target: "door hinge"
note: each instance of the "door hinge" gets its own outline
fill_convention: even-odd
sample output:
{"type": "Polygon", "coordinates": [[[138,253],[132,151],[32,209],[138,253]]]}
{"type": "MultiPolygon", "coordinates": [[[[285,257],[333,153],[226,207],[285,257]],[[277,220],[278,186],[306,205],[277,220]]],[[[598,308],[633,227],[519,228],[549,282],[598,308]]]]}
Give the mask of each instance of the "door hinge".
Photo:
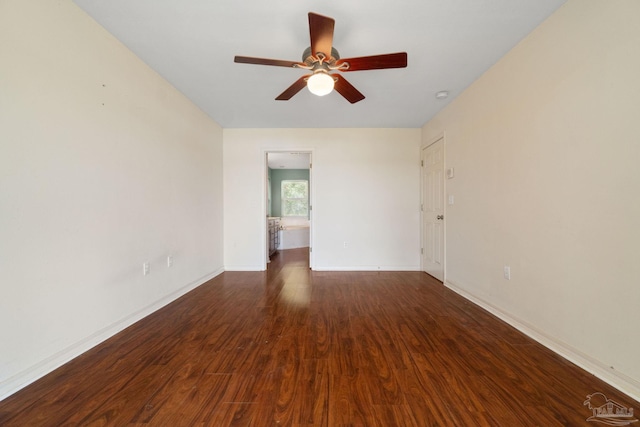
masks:
{"type": "Polygon", "coordinates": [[[309,250],[309,252],[312,252],[312,247],[310,247],[309,250]]]}
{"type": "Polygon", "coordinates": [[[424,167],[424,160],[421,160],[421,167],[424,167]]]}
{"type": "Polygon", "coordinates": [[[309,164],[309,169],[312,169],[312,163],[309,164]]]}
{"type": "Polygon", "coordinates": [[[424,208],[422,203],[420,209],[422,211],[424,211],[424,208]]]}
{"type": "Polygon", "coordinates": [[[312,208],[312,205],[309,205],[309,209],[311,212],[312,208]]]}
{"type": "Polygon", "coordinates": [[[424,254],[424,250],[425,249],[421,248],[421,254],[424,254]]]}

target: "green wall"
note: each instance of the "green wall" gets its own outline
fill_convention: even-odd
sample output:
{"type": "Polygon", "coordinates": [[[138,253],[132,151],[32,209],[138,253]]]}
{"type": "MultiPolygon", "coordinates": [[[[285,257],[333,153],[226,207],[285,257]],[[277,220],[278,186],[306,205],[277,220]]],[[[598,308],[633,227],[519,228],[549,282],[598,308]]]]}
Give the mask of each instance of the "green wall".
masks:
{"type": "Polygon", "coordinates": [[[271,184],[271,216],[280,217],[281,215],[281,182],[284,180],[309,180],[310,174],[308,169],[269,169],[270,180],[271,184]]]}
{"type": "Polygon", "coordinates": [[[268,169],[268,198],[267,215],[268,217],[273,216],[272,213],[272,188],[271,190],[272,175],[273,169],[269,168],[268,169]]]}

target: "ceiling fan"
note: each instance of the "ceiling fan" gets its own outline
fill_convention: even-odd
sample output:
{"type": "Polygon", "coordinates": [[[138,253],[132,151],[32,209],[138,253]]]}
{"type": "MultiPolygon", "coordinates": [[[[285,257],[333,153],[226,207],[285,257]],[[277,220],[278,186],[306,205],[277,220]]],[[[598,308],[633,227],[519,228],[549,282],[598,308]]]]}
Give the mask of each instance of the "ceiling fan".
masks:
{"type": "Polygon", "coordinates": [[[362,100],[366,97],[339,74],[331,72],[344,72],[379,69],[398,68],[403,68],[407,66],[407,53],[403,52],[362,57],[341,59],[338,52],[332,45],[335,19],[310,12],[308,15],[311,46],[304,51],[301,62],[239,56],[235,56],[234,62],[252,64],[299,68],[310,71],[310,74],[305,75],[300,78],[276,98],[276,100],[289,100],[303,88],[307,86],[311,92],[319,96],[326,95],[334,89],[352,104],[362,100]]]}

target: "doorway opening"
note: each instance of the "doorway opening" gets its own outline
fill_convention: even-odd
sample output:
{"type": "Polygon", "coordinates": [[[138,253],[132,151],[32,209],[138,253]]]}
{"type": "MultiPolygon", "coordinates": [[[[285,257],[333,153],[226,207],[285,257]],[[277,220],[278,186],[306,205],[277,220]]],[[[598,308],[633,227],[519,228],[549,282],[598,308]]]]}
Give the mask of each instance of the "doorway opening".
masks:
{"type": "Polygon", "coordinates": [[[299,250],[304,249],[309,250],[309,268],[313,268],[312,245],[312,210],[311,197],[312,191],[311,171],[312,167],[310,151],[267,151],[266,156],[266,204],[267,232],[266,259],[268,264],[273,257],[294,249],[299,250]]]}

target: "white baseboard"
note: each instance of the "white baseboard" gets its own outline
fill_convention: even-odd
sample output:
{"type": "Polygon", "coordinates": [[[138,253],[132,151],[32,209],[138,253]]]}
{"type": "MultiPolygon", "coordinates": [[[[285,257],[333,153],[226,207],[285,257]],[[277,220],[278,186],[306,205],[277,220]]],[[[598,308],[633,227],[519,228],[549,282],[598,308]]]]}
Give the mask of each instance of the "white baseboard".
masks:
{"type": "Polygon", "coordinates": [[[0,383],[0,401],[39,379],[121,331],[147,316],[222,273],[225,270],[221,268],[200,278],[169,294],[152,304],[103,329],[98,331],[70,346],[0,383]]]}
{"type": "Polygon", "coordinates": [[[388,271],[420,271],[420,266],[345,266],[341,266],[337,267],[333,266],[325,266],[317,267],[317,266],[312,269],[315,271],[339,271],[343,272],[348,271],[358,272],[365,271],[377,271],[381,272],[388,271]]]}
{"type": "Polygon", "coordinates": [[[503,311],[499,308],[486,301],[471,294],[447,279],[445,286],[494,315],[549,349],[631,397],[637,401],[640,401],[640,382],[637,381],[613,369],[559,340],[503,311]]]}

